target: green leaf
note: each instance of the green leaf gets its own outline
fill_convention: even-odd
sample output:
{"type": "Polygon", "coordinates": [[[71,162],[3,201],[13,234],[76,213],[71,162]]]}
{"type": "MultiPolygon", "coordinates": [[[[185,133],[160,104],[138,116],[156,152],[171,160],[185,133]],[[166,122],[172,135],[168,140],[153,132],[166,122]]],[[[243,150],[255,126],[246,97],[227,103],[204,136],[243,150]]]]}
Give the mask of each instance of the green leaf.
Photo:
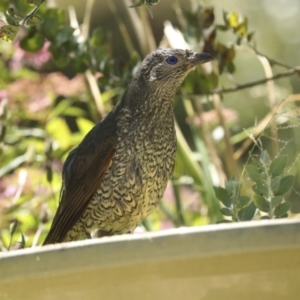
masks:
{"type": "Polygon", "coordinates": [[[274,194],[276,195],[274,196],[281,196],[288,192],[291,188],[293,185],[294,181],[294,177],[293,175],[290,175],[283,177],[280,181],[279,187],[274,194]]]}
{"type": "Polygon", "coordinates": [[[97,28],[93,30],[91,37],[89,41],[91,46],[96,48],[100,48],[103,47],[103,30],[101,28],[97,28]]]}
{"type": "Polygon", "coordinates": [[[276,209],[274,211],[274,215],[279,218],[280,217],[281,217],[285,216],[290,209],[291,205],[291,203],[287,202],[285,202],[276,207],[276,209]]]}
{"type": "Polygon", "coordinates": [[[262,220],[270,220],[270,217],[268,216],[263,216],[259,219],[262,220]]]}
{"type": "Polygon", "coordinates": [[[57,46],[60,46],[66,42],[73,39],[73,34],[75,29],[70,27],[64,27],[58,32],[56,38],[56,42],[57,46]]]}
{"type": "Polygon", "coordinates": [[[261,196],[267,196],[269,193],[269,191],[266,185],[264,184],[255,184],[252,188],[255,193],[261,196]]]}
{"type": "Polygon", "coordinates": [[[86,115],[86,113],[82,108],[71,106],[67,107],[63,112],[63,115],[66,116],[83,117],[87,116],[86,115]]]}
{"type": "Polygon", "coordinates": [[[129,7],[131,8],[138,7],[146,3],[144,2],[147,0],[138,0],[137,2],[130,6],[129,7]]]}
{"type": "Polygon", "coordinates": [[[261,152],[260,159],[261,163],[264,164],[269,165],[270,163],[270,158],[268,153],[267,150],[265,150],[261,152]]]}
{"type": "Polygon", "coordinates": [[[273,192],[277,190],[280,184],[281,177],[279,176],[277,176],[271,180],[271,189],[273,192]]]}
{"type": "Polygon", "coordinates": [[[222,31],[227,31],[228,29],[228,27],[224,25],[218,25],[217,24],[216,29],[222,31]]]}
{"type": "Polygon", "coordinates": [[[43,19],[40,17],[36,15],[31,16],[29,19],[27,19],[25,24],[28,26],[33,26],[43,23],[43,19]]]}
{"type": "Polygon", "coordinates": [[[283,218],[288,218],[288,213],[285,214],[279,217],[276,217],[276,219],[283,218]]]}
{"type": "Polygon", "coordinates": [[[226,216],[232,216],[232,214],[233,214],[231,209],[224,207],[220,209],[221,213],[226,216]]]}
{"type": "Polygon", "coordinates": [[[79,131],[84,135],[86,135],[95,125],[95,123],[87,119],[83,118],[78,118],[77,120],[77,124],[79,128],[79,131]]]}
{"type": "Polygon", "coordinates": [[[204,28],[206,29],[211,27],[214,23],[215,19],[214,9],[213,7],[209,7],[205,9],[204,10],[202,14],[202,21],[201,19],[204,28]]]}
{"type": "Polygon", "coordinates": [[[71,136],[69,128],[64,120],[60,118],[53,118],[46,124],[45,128],[47,132],[51,137],[54,141],[55,140],[60,143],[60,147],[64,149],[68,147],[69,145],[69,140],[71,136]]]}
{"type": "Polygon", "coordinates": [[[70,59],[65,51],[59,51],[59,47],[56,48],[52,43],[48,49],[52,54],[53,61],[54,61],[57,66],[61,68],[65,67],[69,63],[70,59]]]}
{"type": "Polygon", "coordinates": [[[253,164],[249,164],[245,166],[245,169],[250,179],[256,183],[260,183],[261,181],[261,176],[259,171],[256,165],[253,164]]]}
{"type": "Polygon", "coordinates": [[[260,175],[261,175],[261,180],[265,182],[268,180],[269,176],[269,174],[267,172],[263,171],[262,171],[260,175]]]}
{"type": "Polygon", "coordinates": [[[225,207],[230,208],[232,204],[232,202],[228,193],[228,191],[221,187],[214,187],[214,190],[218,199],[222,202],[225,207]]]}
{"type": "Polygon", "coordinates": [[[280,196],[276,196],[271,199],[271,204],[273,208],[276,208],[282,201],[284,199],[280,196]]]}
{"type": "Polygon", "coordinates": [[[0,28],[0,38],[8,42],[12,42],[16,36],[19,30],[19,26],[9,25],[5,25],[0,28]]]}
{"type": "Polygon", "coordinates": [[[62,26],[64,26],[65,20],[65,15],[64,11],[59,9],[54,8],[50,8],[44,11],[40,11],[39,14],[42,15],[44,22],[40,25],[41,31],[45,36],[48,39],[52,41],[56,37],[57,33],[62,26]]]}
{"type": "Polygon", "coordinates": [[[240,207],[244,207],[244,206],[248,205],[248,204],[250,201],[250,197],[246,196],[239,196],[237,199],[237,203],[238,203],[240,207]]]}
{"type": "Polygon", "coordinates": [[[44,0],[27,0],[27,3],[30,5],[38,6],[42,4],[43,1],[44,3],[44,0]]]}
{"type": "Polygon", "coordinates": [[[242,37],[238,35],[236,40],[236,44],[240,46],[243,40],[243,38],[242,37]]]}
{"type": "Polygon", "coordinates": [[[257,194],[254,195],[254,200],[255,204],[259,210],[260,210],[264,212],[269,212],[270,210],[270,203],[263,197],[257,194]]]}
{"type": "Polygon", "coordinates": [[[215,72],[211,72],[208,76],[207,74],[207,78],[209,81],[209,87],[212,89],[218,88],[217,87],[219,83],[219,77],[215,72]]]}
{"type": "Polygon", "coordinates": [[[80,56],[76,57],[76,59],[72,60],[72,66],[75,72],[80,73],[84,73],[88,67],[89,65],[89,58],[87,56],[89,55],[86,53],[80,56]]]}
{"type": "Polygon", "coordinates": [[[287,155],[281,155],[283,156],[278,156],[277,158],[273,160],[270,166],[270,167],[269,171],[272,177],[275,177],[280,175],[283,173],[288,161],[287,155]]]}
{"type": "Polygon", "coordinates": [[[46,178],[48,183],[52,183],[53,177],[53,172],[52,168],[51,163],[47,163],[46,166],[46,178]]]}
{"type": "Polygon", "coordinates": [[[243,37],[246,37],[247,35],[248,19],[245,17],[241,23],[239,23],[239,24],[235,30],[235,32],[239,35],[243,37]]]}
{"type": "Polygon", "coordinates": [[[235,197],[237,193],[240,189],[241,187],[241,183],[237,182],[235,178],[233,176],[227,183],[226,181],[225,188],[228,193],[230,197],[231,196],[233,195],[235,197]]]}
{"type": "Polygon", "coordinates": [[[231,60],[226,66],[229,73],[232,74],[235,72],[235,66],[231,60]]]}
{"type": "Polygon", "coordinates": [[[30,52],[36,52],[42,49],[42,48],[44,44],[44,38],[41,34],[35,33],[37,34],[29,35],[21,40],[20,43],[20,47],[24,50],[30,52]]]}
{"type": "Polygon", "coordinates": [[[252,220],[256,212],[256,207],[253,201],[247,206],[238,211],[238,217],[239,221],[247,221],[252,220]]]}
{"type": "Polygon", "coordinates": [[[22,232],[21,235],[21,240],[20,244],[22,249],[24,249],[26,245],[25,238],[22,232]]]}
{"type": "Polygon", "coordinates": [[[9,7],[6,12],[5,16],[6,20],[7,21],[3,23],[6,23],[10,25],[14,25],[18,26],[20,21],[22,21],[22,18],[18,15],[15,13],[15,9],[13,7],[9,7]]]}
{"type": "Polygon", "coordinates": [[[158,4],[160,0],[146,0],[146,4],[150,6],[153,6],[158,4]]]}
{"type": "Polygon", "coordinates": [[[218,221],[217,224],[226,223],[232,223],[232,221],[230,220],[226,220],[225,219],[218,221]]]}
{"type": "Polygon", "coordinates": [[[236,175],[232,175],[229,181],[234,182],[238,181],[237,180],[236,175]]]}
{"type": "Polygon", "coordinates": [[[10,227],[10,233],[12,237],[16,231],[18,225],[18,221],[16,218],[12,223],[10,227]]]}
{"type": "Polygon", "coordinates": [[[229,15],[228,11],[224,10],[223,9],[222,14],[223,20],[227,27],[228,24],[227,17],[228,13],[229,15]]]}
{"type": "Polygon", "coordinates": [[[23,154],[9,161],[9,163],[1,168],[0,169],[0,178],[12,171],[16,169],[23,163],[26,161],[26,156],[23,154]]]}
{"type": "Polygon", "coordinates": [[[248,33],[247,36],[247,41],[250,42],[251,42],[252,39],[255,33],[256,32],[250,32],[252,33],[248,33]]]}
{"type": "Polygon", "coordinates": [[[48,116],[47,120],[49,121],[62,115],[65,115],[65,111],[69,108],[73,108],[72,103],[69,99],[63,99],[55,106],[54,106],[48,116]]]}

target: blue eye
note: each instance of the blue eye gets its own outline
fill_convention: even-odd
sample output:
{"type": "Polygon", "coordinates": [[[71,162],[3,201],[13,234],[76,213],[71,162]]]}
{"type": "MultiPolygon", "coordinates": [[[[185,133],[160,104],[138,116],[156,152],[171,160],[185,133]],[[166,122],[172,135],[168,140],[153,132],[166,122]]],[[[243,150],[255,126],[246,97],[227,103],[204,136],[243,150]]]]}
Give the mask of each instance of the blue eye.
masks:
{"type": "Polygon", "coordinates": [[[178,60],[175,56],[171,56],[167,58],[166,61],[168,64],[173,65],[177,63],[178,61],[178,60]]]}

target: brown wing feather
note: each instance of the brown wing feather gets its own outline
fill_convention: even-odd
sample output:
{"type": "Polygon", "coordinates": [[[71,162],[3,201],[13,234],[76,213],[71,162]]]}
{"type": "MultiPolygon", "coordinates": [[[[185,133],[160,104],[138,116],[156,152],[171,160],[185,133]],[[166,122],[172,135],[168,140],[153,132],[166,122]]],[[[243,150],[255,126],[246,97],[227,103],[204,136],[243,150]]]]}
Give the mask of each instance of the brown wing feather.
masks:
{"type": "Polygon", "coordinates": [[[80,218],[87,206],[89,202],[100,186],[106,171],[112,162],[117,144],[117,116],[122,108],[120,101],[111,112],[88,133],[78,147],[71,151],[64,165],[63,172],[63,184],[60,197],[60,201],[58,209],[53,221],[51,228],[44,242],[44,245],[62,242],[65,239],[66,235],[80,218]]]}
{"type": "MultiPolygon", "coordinates": [[[[105,172],[111,163],[115,152],[114,144],[108,143],[105,148],[99,151],[96,155],[86,154],[80,155],[80,153],[76,154],[75,158],[71,158],[73,167],[71,165],[71,170],[67,170],[67,172],[71,172],[71,175],[66,174],[65,185],[64,189],[61,194],[61,200],[50,230],[44,242],[44,245],[49,244],[58,243],[63,241],[68,231],[71,230],[84,211],[92,197],[100,186],[104,176],[105,172]]],[[[78,150],[86,150],[86,149],[80,149],[78,150]]],[[[84,153],[86,151],[80,151],[84,153]]]]}

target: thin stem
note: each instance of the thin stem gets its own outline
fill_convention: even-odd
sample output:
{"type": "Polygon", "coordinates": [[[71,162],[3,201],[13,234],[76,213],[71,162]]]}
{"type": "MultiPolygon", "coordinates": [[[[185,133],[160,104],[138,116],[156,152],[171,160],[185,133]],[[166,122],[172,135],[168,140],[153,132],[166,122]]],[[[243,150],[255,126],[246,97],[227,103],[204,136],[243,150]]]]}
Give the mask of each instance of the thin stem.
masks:
{"type": "Polygon", "coordinates": [[[152,223],[149,218],[149,217],[145,219],[142,221],[142,224],[147,231],[153,231],[153,228],[152,223]]]}
{"type": "Polygon", "coordinates": [[[123,13],[125,19],[129,21],[127,26],[131,26],[129,27],[132,28],[134,35],[136,38],[140,52],[144,56],[150,52],[147,47],[148,41],[147,43],[148,36],[144,34],[143,24],[142,24],[140,16],[138,14],[136,9],[133,9],[129,7],[132,3],[130,0],[123,0],[125,1],[120,1],[119,6],[123,13]]]}
{"type": "MultiPolygon", "coordinates": [[[[202,102],[193,97],[193,102],[197,109],[197,115],[199,118],[201,125],[196,125],[194,121],[190,125],[190,127],[194,137],[198,134],[199,136],[199,140],[203,140],[204,145],[203,146],[195,141],[196,145],[198,144],[197,151],[201,153],[203,157],[203,161],[207,161],[211,158],[213,164],[216,168],[218,175],[219,181],[221,186],[224,186],[226,179],[226,175],[224,172],[223,164],[217,152],[216,145],[213,140],[209,129],[208,125],[203,119],[203,111],[204,111],[203,107],[202,102]]],[[[186,108],[186,112],[189,118],[192,120],[195,118],[195,111],[188,109],[187,100],[185,100],[184,103],[186,108]]],[[[203,170],[206,174],[206,179],[211,178],[209,168],[207,168],[208,163],[202,165],[203,170]]],[[[210,180],[210,184],[213,185],[212,180],[210,180]]]]}
{"type": "Polygon", "coordinates": [[[223,128],[224,132],[224,136],[223,140],[225,147],[224,152],[225,158],[225,162],[227,173],[230,177],[234,174],[239,175],[240,171],[236,161],[235,161],[233,157],[234,151],[232,144],[230,142],[230,134],[227,127],[225,123],[224,117],[222,113],[222,103],[219,95],[214,95],[213,98],[214,107],[215,107],[218,117],[220,126],[223,128]]]}
{"type": "Polygon", "coordinates": [[[126,48],[129,54],[132,54],[135,50],[134,46],[133,45],[131,37],[118,12],[114,3],[110,0],[106,0],[108,6],[115,17],[116,20],[120,31],[124,39],[126,48]]]}
{"type": "Polygon", "coordinates": [[[169,221],[170,221],[177,227],[179,226],[178,221],[171,211],[170,211],[164,203],[163,201],[160,201],[159,206],[161,210],[165,215],[169,221]]]}
{"type": "Polygon", "coordinates": [[[253,132],[249,133],[249,138],[245,140],[239,149],[235,152],[233,156],[235,160],[238,160],[243,154],[255,141],[257,139],[261,136],[263,132],[273,119],[276,113],[280,112],[285,104],[287,102],[283,100],[277,106],[272,108],[272,109],[260,122],[255,128],[253,132]]]}
{"type": "MultiPolygon", "coordinates": [[[[143,34],[147,37],[144,41],[144,53],[142,54],[146,54],[150,52],[155,50],[157,48],[154,36],[152,31],[151,28],[148,17],[147,12],[144,7],[139,7],[139,9],[140,15],[139,13],[141,23],[142,25],[143,34]]],[[[152,13],[150,9],[147,9],[149,10],[151,16],[152,13]]]]}
{"type": "Polygon", "coordinates": [[[269,81],[275,80],[281,78],[290,76],[294,74],[299,74],[300,72],[300,66],[297,66],[297,67],[290,69],[289,70],[285,72],[279,73],[271,77],[267,78],[265,78],[251,82],[245,84],[241,84],[231,88],[220,89],[211,91],[210,94],[220,94],[229,93],[244,89],[263,84],[269,81]]]}
{"type": "Polygon", "coordinates": [[[35,7],[30,13],[26,15],[24,19],[20,22],[20,25],[24,26],[28,20],[34,16],[36,12],[39,8],[45,1],[46,0],[41,0],[40,4],[35,7]]]}
{"type": "Polygon", "coordinates": [[[180,196],[179,187],[177,183],[176,184],[176,180],[172,179],[172,187],[175,200],[176,208],[178,223],[181,225],[186,225],[186,223],[183,215],[182,208],[181,198],[180,196]]]}
{"type": "Polygon", "coordinates": [[[292,67],[283,63],[279,62],[276,60],[271,58],[264,54],[263,54],[253,47],[254,46],[249,45],[250,49],[253,50],[256,55],[264,57],[272,64],[277,65],[283,67],[287,69],[291,69],[292,67]]]}
{"type": "Polygon", "coordinates": [[[88,85],[89,90],[94,101],[96,105],[99,116],[102,118],[105,116],[105,109],[103,103],[101,92],[96,79],[90,69],[88,69],[84,73],[86,81],[88,85]]]}
{"type": "MultiPolygon", "coordinates": [[[[271,119],[273,120],[270,123],[270,127],[272,139],[271,144],[272,142],[272,148],[274,157],[276,157],[279,151],[278,138],[278,133],[275,119],[271,119]]],[[[276,105],[275,86],[274,82],[275,81],[271,80],[266,83],[268,94],[269,109],[272,111],[272,108],[276,105]]],[[[257,57],[261,63],[263,67],[265,74],[267,78],[272,78],[273,74],[271,66],[269,61],[265,56],[257,55],[257,57]]]]}
{"type": "MultiPolygon", "coordinates": [[[[91,70],[92,69],[87,69],[84,74],[87,85],[94,102],[96,106],[98,114],[102,120],[105,115],[105,111],[102,98],[102,95],[96,79],[94,75],[91,70]]],[[[92,7],[95,0],[89,0],[86,6],[86,10],[84,18],[84,27],[83,25],[84,30],[81,30],[79,24],[74,8],[71,5],[69,8],[69,14],[71,26],[78,31],[78,35],[82,41],[86,41],[88,39],[88,35],[90,23],[90,15],[92,12],[92,7]]]]}

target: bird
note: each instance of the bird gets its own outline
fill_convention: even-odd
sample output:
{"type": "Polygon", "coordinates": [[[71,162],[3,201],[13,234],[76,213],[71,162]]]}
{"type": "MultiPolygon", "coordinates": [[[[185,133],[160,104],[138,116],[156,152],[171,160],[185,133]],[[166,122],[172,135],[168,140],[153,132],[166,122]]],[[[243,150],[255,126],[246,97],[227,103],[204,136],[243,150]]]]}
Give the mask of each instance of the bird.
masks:
{"type": "Polygon", "coordinates": [[[176,135],[174,121],[173,100],[177,91],[187,74],[198,65],[214,60],[210,54],[180,49],[166,48],[156,50],[147,55],[136,72],[121,99],[111,112],[91,129],[76,148],[71,151],[67,157],[62,170],[62,184],[59,204],[50,229],[43,245],[74,241],[90,238],[92,233],[96,231],[98,237],[130,233],[156,208],[162,197],[174,169],[176,149],[176,135]]]}

